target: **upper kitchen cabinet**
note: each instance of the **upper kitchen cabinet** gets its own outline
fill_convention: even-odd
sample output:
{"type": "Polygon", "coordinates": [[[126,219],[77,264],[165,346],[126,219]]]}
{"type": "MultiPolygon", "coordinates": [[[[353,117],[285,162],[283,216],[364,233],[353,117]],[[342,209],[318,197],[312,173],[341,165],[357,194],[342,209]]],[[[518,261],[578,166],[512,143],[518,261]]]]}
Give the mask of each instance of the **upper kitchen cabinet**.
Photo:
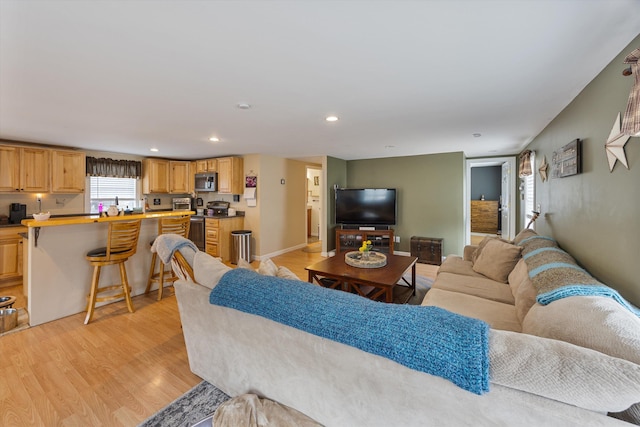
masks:
{"type": "Polygon", "coordinates": [[[169,193],[169,161],[161,159],[143,159],[143,194],[158,193],[169,193]]]}
{"type": "Polygon", "coordinates": [[[218,194],[243,194],[244,190],[243,169],[243,159],[240,157],[227,157],[223,158],[217,158],[218,186],[218,194]]]}
{"type": "Polygon", "coordinates": [[[49,191],[49,150],[41,148],[9,146],[0,145],[0,192],[40,192],[45,193],[49,191]]]}
{"type": "Polygon", "coordinates": [[[218,159],[214,158],[209,159],[196,160],[196,173],[206,173],[217,172],[217,163],[218,159]]]}
{"type": "Polygon", "coordinates": [[[170,193],[178,193],[182,194],[189,193],[193,184],[190,185],[190,161],[169,161],[170,169],[170,193]]]}
{"type": "Polygon", "coordinates": [[[86,173],[86,156],[84,152],[65,150],[51,150],[51,193],[83,193],[85,189],[86,173]]]}

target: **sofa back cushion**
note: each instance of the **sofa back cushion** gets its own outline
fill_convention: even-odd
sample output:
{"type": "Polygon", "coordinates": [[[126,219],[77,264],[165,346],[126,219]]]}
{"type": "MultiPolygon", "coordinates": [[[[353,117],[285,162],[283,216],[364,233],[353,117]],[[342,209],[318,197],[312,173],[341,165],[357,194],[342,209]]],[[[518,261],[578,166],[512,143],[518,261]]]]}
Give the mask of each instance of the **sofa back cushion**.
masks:
{"type": "Polygon", "coordinates": [[[515,302],[517,316],[521,324],[530,309],[536,302],[536,291],[529,277],[527,266],[524,259],[520,259],[513,270],[509,275],[508,279],[515,302]]]}
{"type": "Polygon", "coordinates": [[[497,239],[493,239],[488,241],[477,258],[473,265],[473,270],[489,278],[503,283],[507,283],[509,274],[513,269],[519,260],[521,253],[521,247],[506,243],[497,239]]]}
{"type": "Polygon", "coordinates": [[[640,365],[640,318],[611,298],[591,296],[574,296],[557,300],[545,306],[536,303],[525,316],[522,327],[524,333],[568,342],[579,346],[593,349],[614,357],[625,359],[640,365]]]}
{"type": "Polygon", "coordinates": [[[493,383],[545,397],[597,412],[621,412],[640,400],[640,365],[615,357],[560,341],[542,338],[524,334],[505,331],[491,330],[490,339],[490,365],[491,379],[493,383]]]}
{"type": "Polygon", "coordinates": [[[193,263],[194,277],[196,282],[212,290],[217,284],[220,279],[227,271],[232,269],[223,263],[220,258],[215,258],[204,252],[200,251],[195,254],[193,263]]]}
{"type": "Polygon", "coordinates": [[[516,235],[516,236],[513,241],[514,244],[519,245],[525,239],[529,237],[535,236],[539,235],[535,232],[536,231],[526,228],[522,230],[516,235]]]}

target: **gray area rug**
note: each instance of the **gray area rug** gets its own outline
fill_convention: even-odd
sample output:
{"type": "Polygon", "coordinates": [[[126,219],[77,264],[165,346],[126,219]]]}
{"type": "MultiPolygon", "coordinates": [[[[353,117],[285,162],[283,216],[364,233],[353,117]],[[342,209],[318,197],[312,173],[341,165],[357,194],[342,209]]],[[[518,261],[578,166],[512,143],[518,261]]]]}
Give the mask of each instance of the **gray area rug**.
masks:
{"type": "MultiPolygon", "coordinates": [[[[414,305],[420,305],[422,302],[426,294],[433,284],[433,280],[424,276],[416,275],[416,295],[411,297],[407,302],[407,304],[414,305]]],[[[404,276],[409,283],[411,282],[411,274],[409,273],[404,276]]],[[[402,280],[400,284],[407,285],[402,280]]]]}
{"type": "Polygon", "coordinates": [[[204,380],[193,388],[139,425],[139,427],[185,427],[194,426],[204,419],[213,414],[220,404],[231,398],[214,386],[204,380]]]}

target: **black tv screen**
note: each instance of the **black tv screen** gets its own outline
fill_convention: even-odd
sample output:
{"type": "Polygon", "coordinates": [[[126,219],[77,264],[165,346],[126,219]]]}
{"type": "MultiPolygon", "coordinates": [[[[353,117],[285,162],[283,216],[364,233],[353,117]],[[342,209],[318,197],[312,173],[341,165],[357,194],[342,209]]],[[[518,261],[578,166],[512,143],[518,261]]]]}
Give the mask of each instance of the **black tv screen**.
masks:
{"type": "Polygon", "coordinates": [[[335,219],[337,224],[356,225],[396,225],[396,189],[337,189],[335,193],[335,219]]]}

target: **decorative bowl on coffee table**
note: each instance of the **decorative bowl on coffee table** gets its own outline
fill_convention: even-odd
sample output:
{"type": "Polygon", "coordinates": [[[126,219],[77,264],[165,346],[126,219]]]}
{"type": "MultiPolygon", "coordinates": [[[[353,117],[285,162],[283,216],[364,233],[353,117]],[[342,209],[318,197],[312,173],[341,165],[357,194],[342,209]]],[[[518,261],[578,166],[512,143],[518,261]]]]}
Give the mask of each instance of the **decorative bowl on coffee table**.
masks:
{"type": "Polygon", "coordinates": [[[345,263],[351,266],[359,268],[379,268],[385,266],[387,263],[387,258],[385,254],[378,252],[370,251],[368,257],[363,257],[362,252],[358,251],[352,251],[345,254],[345,263]]]}

